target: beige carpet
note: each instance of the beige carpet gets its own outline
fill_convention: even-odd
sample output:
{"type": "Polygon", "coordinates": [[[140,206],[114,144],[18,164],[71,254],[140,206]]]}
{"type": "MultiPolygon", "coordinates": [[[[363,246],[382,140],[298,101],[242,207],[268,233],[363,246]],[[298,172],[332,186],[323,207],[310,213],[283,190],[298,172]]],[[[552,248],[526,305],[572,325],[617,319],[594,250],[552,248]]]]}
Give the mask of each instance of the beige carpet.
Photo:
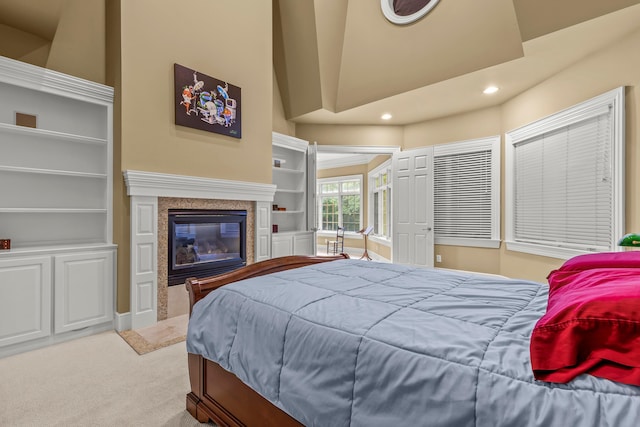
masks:
{"type": "Polygon", "coordinates": [[[185,411],[185,397],[189,389],[186,348],[183,341],[140,356],[115,332],[111,331],[0,359],[0,426],[17,427],[63,426],[68,427],[83,426],[189,427],[213,425],[199,423],[185,411]]]}
{"type": "Polygon", "coordinates": [[[186,336],[188,321],[188,313],[161,321],[152,326],[135,330],[128,330],[117,332],[138,354],[142,355],[158,349],[184,341],[186,336]]]}

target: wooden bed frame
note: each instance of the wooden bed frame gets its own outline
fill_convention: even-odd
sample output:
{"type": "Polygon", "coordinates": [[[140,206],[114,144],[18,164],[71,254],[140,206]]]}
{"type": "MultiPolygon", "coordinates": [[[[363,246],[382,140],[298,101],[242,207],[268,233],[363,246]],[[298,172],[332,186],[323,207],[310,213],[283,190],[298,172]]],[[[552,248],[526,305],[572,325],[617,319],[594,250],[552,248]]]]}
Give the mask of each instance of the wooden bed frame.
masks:
{"type": "MultiPolygon", "coordinates": [[[[234,375],[222,368],[216,363],[206,359],[199,355],[188,353],[188,363],[191,392],[186,395],[186,410],[201,423],[212,421],[221,427],[260,426],[276,426],[280,427],[303,426],[299,422],[264,398],[245,384],[234,375]]],[[[249,278],[319,263],[349,258],[345,253],[337,256],[318,257],[314,256],[291,256],[276,258],[256,263],[228,273],[203,279],[187,278],[186,285],[190,301],[190,314],[195,303],[216,289],[230,283],[249,278]]]]}

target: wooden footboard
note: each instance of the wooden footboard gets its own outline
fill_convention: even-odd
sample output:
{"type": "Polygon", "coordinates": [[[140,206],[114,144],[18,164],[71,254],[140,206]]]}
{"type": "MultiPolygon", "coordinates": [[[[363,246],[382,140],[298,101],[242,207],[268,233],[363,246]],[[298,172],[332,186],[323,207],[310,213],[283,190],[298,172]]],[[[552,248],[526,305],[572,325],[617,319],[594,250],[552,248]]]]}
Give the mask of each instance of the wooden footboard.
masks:
{"type": "MultiPolygon", "coordinates": [[[[246,385],[235,376],[215,363],[195,354],[188,354],[188,362],[191,391],[186,397],[186,410],[200,422],[212,421],[222,427],[259,426],[277,426],[282,427],[301,426],[301,424],[246,385]]],[[[325,257],[289,256],[262,261],[228,273],[203,279],[187,278],[186,285],[190,300],[190,314],[195,303],[206,296],[210,292],[224,285],[241,280],[318,263],[349,258],[345,253],[338,256],[325,257]]]]}

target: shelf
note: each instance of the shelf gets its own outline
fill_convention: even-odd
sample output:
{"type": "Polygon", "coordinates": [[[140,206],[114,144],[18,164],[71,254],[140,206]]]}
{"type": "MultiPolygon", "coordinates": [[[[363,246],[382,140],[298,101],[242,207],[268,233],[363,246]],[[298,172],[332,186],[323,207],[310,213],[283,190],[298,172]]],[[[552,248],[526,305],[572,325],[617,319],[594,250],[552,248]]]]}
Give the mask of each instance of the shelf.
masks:
{"type": "Polygon", "coordinates": [[[279,211],[273,210],[272,212],[275,214],[300,214],[305,212],[301,210],[295,210],[279,211]]]}
{"type": "Polygon", "coordinates": [[[107,144],[107,140],[105,139],[84,136],[40,129],[18,126],[4,123],[0,123],[0,132],[6,132],[25,135],[31,135],[39,137],[43,137],[68,141],[72,141],[80,143],[103,145],[107,144]]]}
{"type": "Polygon", "coordinates": [[[281,172],[289,174],[301,175],[304,174],[304,170],[291,169],[287,168],[277,167],[272,167],[273,171],[281,172]]]}
{"type": "Polygon", "coordinates": [[[39,174],[56,175],[67,176],[80,177],[91,178],[106,179],[108,174],[103,174],[84,172],[71,171],[48,169],[34,168],[24,167],[4,166],[0,166],[0,171],[11,172],[24,173],[39,174]]]}
{"type": "Polygon", "coordinates": [[[307,165],[307,156],[308,142],[280,135],[274,133],[273,144],[273,158],[282,160],[280,167],[272,166],[272,182],[276,187],[273,203],[277,206],[286,207],[285,211],[271,210],[272,225],[277,225],[277,232],[272,233],[272,256],[299,255],[306,255],[311,253],[311,234],[307,233],[307,179],[308,174],[307,165]]]}
{"type": "Polygon", "coordinates": [[[108,212],[107,209],[99,209],[67,208],[0,208],[0,213],[58,213],[81,214],[86,213],[105,214],[108,212]]]}

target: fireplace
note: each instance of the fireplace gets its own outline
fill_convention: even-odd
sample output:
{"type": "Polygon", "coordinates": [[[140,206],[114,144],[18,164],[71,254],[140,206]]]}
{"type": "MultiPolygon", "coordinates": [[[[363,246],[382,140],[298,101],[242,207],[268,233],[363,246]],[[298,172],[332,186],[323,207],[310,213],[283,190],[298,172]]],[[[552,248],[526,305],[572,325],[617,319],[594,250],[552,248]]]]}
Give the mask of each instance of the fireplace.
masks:
{"type": "Polygon", "coordinates": [[[247,211],[241,210],[198,210],[168,209],[168,286],[182,284],[190,277],[201,278],[230,271],[241,267],[247,264],[246,247],[246,229],[247,211]]]}

